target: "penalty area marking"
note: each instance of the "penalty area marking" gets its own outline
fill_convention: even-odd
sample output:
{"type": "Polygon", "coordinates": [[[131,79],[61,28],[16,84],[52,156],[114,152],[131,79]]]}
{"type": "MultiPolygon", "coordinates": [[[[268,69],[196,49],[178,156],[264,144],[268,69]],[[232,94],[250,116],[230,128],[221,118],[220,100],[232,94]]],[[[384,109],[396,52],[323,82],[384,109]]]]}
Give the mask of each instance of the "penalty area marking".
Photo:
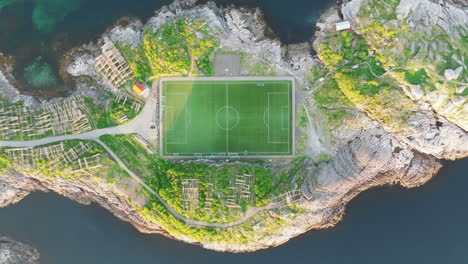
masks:
{"type": "MultiPolygon", "coordinates": [[[[291,145],[291,142],[272,142],[270,137],[276,132],[287,130],[287,138],[290,139],[291,135],[291,128],[292,124],[286,124],[285,121],[291,121],[291,111],[294,109],[288,109],[291,105],[290,99],[291,99],[291,87],[291,81],[282,81],[284,80],[262,82],[260,81],[248,81],[240,80],[231,81],[227,80],[211,81],[207,80],[193,81],[177,80],[173,81],[165,80],[161,83],[169,82],[173,84],[189,84],[195,81],[199,84],[220,84],[221,88],[224,86],[226,90],[226,106],[222,107],[217,111],[216,115],[222,114],[222,110],[226,110],[226,122],[219,122],[224,121],[215,117],[216,124],[218,128],[227,131],[232,130],[240,125],[240,115],[238,109],[229,106],[229,96],[228,92],[231,85],[243,83],[246,84],[253,84],[256,86],[263,86],[268,83],[277,84],[287,84],[287,87],[281,87],[288,89],[288,92],[278,93],[286,95],[287,93],[288,101],[287,105],[282,105],[271,107],[269,102],[271,95],[277,92],[272,92],[268,93],[268,104],[266,110],[263,114],[263,121],[267,128],[269,144],[288,144],[288,152],[279,151],[261,152],[249,151],[237,154],[244,155],[249,154],[253,155],[272,154],[288,154],[290,153],[289,149],[291,145]],[[280,112],[280,120],[275,120],[281,122],[278,130],[274,131],[276,124],[270,127],[271,120],[270,119],[272,114],[277,114],[276,111],[271,112],[274,108],[279,108],[280,112]],[[284,109],[286,106],[287,110],[284,109]]],[[[185,127],[183,130],[185,133],[185,143],[177,142],[167,142],[164,140],[163,142],[171,144],[188,144],[187,139],[189,127],[193,122],[191,113],[185,108],[185,127]]],[[[173,109],[166,109],[167,102],[165,94],[161,100],[161,107],[163,111],[167,110],[170,112],[175,111],[164,116],[171,118],[172,126],[169,130],[175,130],[179,129],[175,125],[176,111],[173,109]]],[[[195,155],[195,153],[175,153],[179,156],[195,155]]],[[[229,144],[229,133],[226,133],[226,145],[229,144]]],[[[278,136],[283,139],[286,135],[282,131],[278,136]]],[[[201,156],[205,154],[197,152],[195,156],[201,156]]],[[[165,85],[164,91],[168,91],[169,87],[165,85]]],[[[167,96],[174,95],[177,93],[169,93],[167,96]]],[[[228,145],[226,147],[226,152],[229,153],[228,145]]],[[[188,93],[183,95],[187,97],[188,93]]],[[[294,93],[293,96],[293,102],[294,104],[294,93]]]]}
{"type": "MultiPolygon", "coordinates": [[[[181,145],[188,144],[188,127],[190,122],[189,117],[191,120],[191,116],[187,109],[187,107],[184,107],[184,113],[183,111],[184,119],[184,140],[183,142],[175,141],[167,141],[167,134],[164,138],[165,143],[166,145],[170,144],[174,144],[181,145]]],[[[185,93],[167,93],[167,95],[183,96],[184,105],[188,104],[187,103],[187,94],[185,93]]],[[[167,106],[164,108],[171,108],[172,110],[172,129],[167,129],[173,131],[175,130],[175,122],[174,117],[175,111],[173,106],[167,106]]]]}
{"type": "MultiPolygon", "coordinates": [[[[288,150],[289,148],[289,128],[288,131],[288,140],[287,142],[281,141],[270,141],[270,95],[287,95],[288,99],[288,105],[286,106],[280,106],[280,112],[281,118],[280,123],[281,121],[280,127],[281,125],[281,130],[283,130],[282,125],[283,121],[282,116],[282,107],[288,107],[289,109],[290,105],[289,100],[290,100],[290,96],[289,92],[268,92],[267,99],[267,110],[268,114],[267,123],[268,138],[267,136],[268,142],[266,143],[271,144],[288,144],[288,150]]],[[[288,85],[288,91],[290,88],[288,83],[288,85]]],[[[288,114],[288,121],[289,119],[289,112],[288,114]]]]}

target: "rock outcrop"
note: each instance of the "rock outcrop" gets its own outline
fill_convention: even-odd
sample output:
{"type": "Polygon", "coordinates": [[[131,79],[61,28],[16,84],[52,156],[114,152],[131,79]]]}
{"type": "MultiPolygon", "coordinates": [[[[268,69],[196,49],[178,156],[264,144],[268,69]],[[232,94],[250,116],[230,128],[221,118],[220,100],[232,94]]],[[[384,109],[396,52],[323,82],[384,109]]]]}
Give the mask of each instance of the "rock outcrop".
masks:
{"type": "MultiPolygon", "coordinates": [[[[434,157],[416,152],[407,149],[382,129],[377,128],[358,133],[347,144],[342,146],[337,152],[334,159],[328,163],[323,163],[317,168],[310,166],[307,170],[308,176],[302,188],[305,197],[300,202],[302,208],[307,208],[306,213],[295,215],[294,220],[288,220],[288,225],[277,234],[265,236],[257,238],[256,245],[248,245],[236,247],[234,251],[250,251],[254,248],[260,248],[283,244],[291,238],[299,235],[311,229],[319,229],[333,226],[343,218],[346,204],[360,193],[371,188],[388,184],[398,184],[410,188],[420,186],[429,181],[442,165],[434,157]]],[[[205,247],[216,250],[232,251],[232,246],[221,243],[206,243],[205,247]]]]}
{"type": "Polygon", "coordinates": [[[439,26],[442,29],[448,34],[455,37],[460,38],[460,34],[457,28],[462,27],[467,28],[468,22],[468,10],[465,1],[465,7],[461,8],[444,0],[401,0],[396,10],[400,19],[408,19],[409,22],[416,27],[425,27],[435,25],[439,26]]]}
{"type": "Polygon", "coordinates": [[[72,181],[59,178],[47,178],[40,175],[36,175],[26,174],[10,169],[0,177],[0,190],[4,190],[8,193],[0,195],[0,207],[16,202],[31,192],[38,190],[46,192],[52,191],[83,204],[87,204],[96,203],[110,211],[117,217],[123,220],[131,223],[142,232],[149,233],[166,233],[159,226],[151,222],[146,221],[137,213],[135,204],[129,202],[127,194],[118,186],[101,181],[91,180],[85,178],[72,180],[72,181]]]}
{"type": "Polygon", "coordinates": [[[37,250],[25,244],[11,240],[5,237],[0,237],[0,263],[5,264],[38,264],[40,255],[37,250]]]}
{"type": "Polygon", "coordinates": [[[455,80],[459,77],[463,69],[463,66],[459,66],[458,68],[454,69],[446,69],[444,72],[444,77],[448,80],[450,81],[455,80]]]}

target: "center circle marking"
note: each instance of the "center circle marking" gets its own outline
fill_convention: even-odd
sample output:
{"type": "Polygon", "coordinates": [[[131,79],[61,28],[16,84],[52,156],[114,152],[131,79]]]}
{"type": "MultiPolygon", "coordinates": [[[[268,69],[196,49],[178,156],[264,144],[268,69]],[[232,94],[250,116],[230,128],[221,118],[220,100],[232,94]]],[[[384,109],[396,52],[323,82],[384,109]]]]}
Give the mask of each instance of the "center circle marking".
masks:
{"type": "Polygon", "coordinates": [[[238,111],[234,108],[229,106],[224,106],[217,111],[216,116],[216,122],[218,127],[224,130],[231,130],[236,127],[239,123],[239,115],[238,111]]]}

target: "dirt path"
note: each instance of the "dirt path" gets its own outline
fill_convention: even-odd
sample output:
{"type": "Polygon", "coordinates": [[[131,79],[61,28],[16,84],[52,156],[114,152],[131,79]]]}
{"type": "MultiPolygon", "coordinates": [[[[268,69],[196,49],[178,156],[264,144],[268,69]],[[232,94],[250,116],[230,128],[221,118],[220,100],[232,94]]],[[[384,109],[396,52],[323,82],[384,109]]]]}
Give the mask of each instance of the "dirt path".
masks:
{"type": "Polygon", "coordinates": [[[33,147],[62,141],[79,139],[80,140],[97,140],[100,136],[108,134],[110,135],[138,133],[150,142],[154,142],[157,138],[157,131],[154,129],[150,129],[150,124],[154,117],[154,110],[156,106],[156,97],[153,91],[149,96],[143,109],[137,117],[128,123],[123,125],[90,131],[85,133],[68,135],[54,136],[44,138],[36,140],[20,141],[0,141],[0,147],[33,147]]]}
{"type": "MultiPolygon", "coordinates": [[[[92,131],[79,134],[56,136],[47,137],[42,139],[25,141],[0,141],[0,147],[33,147],[69,140],[93,140],[103,147],[116,162],[125,171],[142,186],[152,194],[156,196],[161,203],[178,219],[190,226],[195,227],[214,227],[227,228],[242,224],[255,215],[263,211],[279,208],[288,204],[284,202],[272,204],[262,207],[249,207],[246,212],[239,220],[228,223],[211,223],[188,219],[176,212],[158,193],[145,183],[142,179],[129,169],[113,151],[98,138],[103,135],[113,135],[138,133],[150,142],[155,142],[157,135],[156,129],[150,129],[150,123],[154,120],[155,110],[157,102],[156,91],[157,87],[153,87],[151,94],[150,94],[142,111],[137,117],[128,123],[120,126],[94,130],[92,131]]],[[[246,77],[232,78],[232,79],[243,80],[258,79],[257,77],[253,78],[246,77]]],[[[269,77],[263,79],[268,80],[285,79],[285,77],[269,77]]],[[[207,78],[211,80],[219,79],[225,80],[225,78],[207,78]]],[[[158,81],[154,81],[154,86],[157,86],[158,81]]],[[[205,78],[196,78],[200,80],[205,78]]]]}

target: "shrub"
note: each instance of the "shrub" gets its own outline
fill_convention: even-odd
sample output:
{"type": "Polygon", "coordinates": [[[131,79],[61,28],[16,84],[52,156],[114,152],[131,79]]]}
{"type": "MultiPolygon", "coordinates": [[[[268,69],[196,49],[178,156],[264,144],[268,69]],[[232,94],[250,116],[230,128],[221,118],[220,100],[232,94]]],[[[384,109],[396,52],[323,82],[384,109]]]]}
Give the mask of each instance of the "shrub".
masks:
{"type": "Polygon", "coordinates": [[[417,71],[411,70],[406,71],[405,74],[405,78],[408,83],[415,85],[426,83],[426,82],[429,77],[427,74],[427,73],[424,68],[421,69],[417,71]]]}

